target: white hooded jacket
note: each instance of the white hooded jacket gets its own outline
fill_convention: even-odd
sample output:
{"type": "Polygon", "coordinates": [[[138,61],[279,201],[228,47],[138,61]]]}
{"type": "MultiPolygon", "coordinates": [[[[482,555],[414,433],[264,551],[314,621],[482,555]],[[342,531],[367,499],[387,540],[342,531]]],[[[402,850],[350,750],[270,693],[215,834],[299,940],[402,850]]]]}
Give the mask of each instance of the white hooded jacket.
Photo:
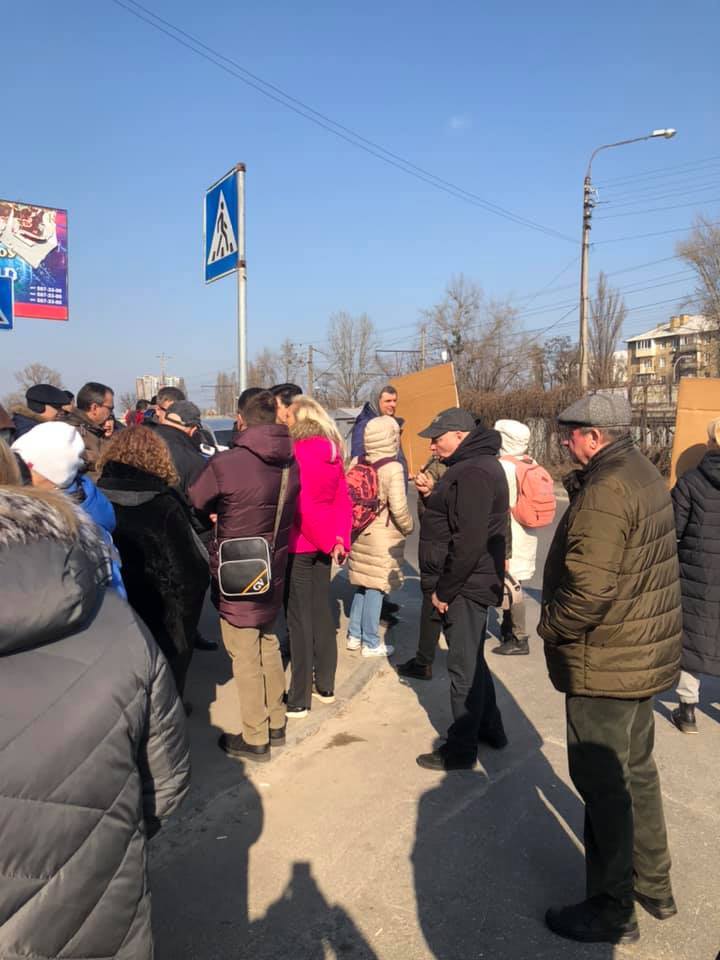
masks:
{"type": "MultiPolygon", "coordinates": [[[[507,456],[522,457],[527,455],[530,433],[529,427],[518,421],[503,419],[495,422],[494,429],[500,433],[502,441],[500,453],[501,463],[508,483],[510,509],[517,503],[518,495],[516,468],[512,461],[503,459],[507,456]]],[[[535,571],[537,547],[537,535],[535,531],[522,526],[511,516],[512,544],[512,556],[508,564],[510,574],[521,582],[528,582],[533,576],[535,571]]]]}

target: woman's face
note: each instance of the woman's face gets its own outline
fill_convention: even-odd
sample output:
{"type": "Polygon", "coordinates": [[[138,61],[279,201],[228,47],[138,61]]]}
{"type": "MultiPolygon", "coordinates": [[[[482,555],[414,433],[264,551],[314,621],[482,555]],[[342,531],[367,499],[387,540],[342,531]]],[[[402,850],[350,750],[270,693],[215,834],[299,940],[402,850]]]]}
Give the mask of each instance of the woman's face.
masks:
{"type": "Polygon", "coordinates": [[[289,429],[296,425],[297,421],[297,407],[294,403],[286,408],[286,418],[285,422],[289,429]]]}

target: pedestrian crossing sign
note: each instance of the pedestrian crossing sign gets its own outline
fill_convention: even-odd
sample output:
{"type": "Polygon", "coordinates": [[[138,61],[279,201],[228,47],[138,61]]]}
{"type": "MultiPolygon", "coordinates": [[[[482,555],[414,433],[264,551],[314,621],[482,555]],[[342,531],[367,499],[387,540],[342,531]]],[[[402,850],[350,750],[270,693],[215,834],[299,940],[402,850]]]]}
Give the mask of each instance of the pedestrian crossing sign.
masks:
{"type": "Polygon", "coordinates": [[[207,284],[236,271],[244,259],[243,184],[242,176],[243,167],[237,166],[206,191],[204,206],[204,277],[207,284]]]}
{"type": "Polygon", "coordinates": [[[4,275],[0,277],[0,330],[12,330],[13,326],[14,298],[14,278],[8,275],[4,275]]]}

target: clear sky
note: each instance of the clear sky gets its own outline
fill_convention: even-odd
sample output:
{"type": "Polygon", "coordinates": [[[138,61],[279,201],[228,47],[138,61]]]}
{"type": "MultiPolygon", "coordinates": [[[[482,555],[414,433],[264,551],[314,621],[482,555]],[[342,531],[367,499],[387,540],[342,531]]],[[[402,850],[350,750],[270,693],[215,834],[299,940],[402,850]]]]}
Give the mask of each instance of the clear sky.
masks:
{"type": "MultiPolygon", "coordinates": [[[[515,296],[528,330],[558,322],[576,296],[578,244],[515,224],[427,185],[350,145],[230,76],[108,0],[40,1],[7,5],[2,12],[3,146],[0,152],[0,197],[68,208],[72,311],[68,324],[21,319],[11,333],[0,333],[0,396],[14,387],[11,372],[36,359],[59,369],[71,389],[93,378],[127,391],[137,375],[158,370],[157,354],[171,354],[167,371],[185,376],[195,400],[204,399],[199,387],[235,364],[235,286],[231,277],[206,287],[202,281],[202,198],[205,188],[238,161],[246,162],[249,344],[251,353],[286,339],[321,344],[332,311],[368,312],[388,345],[409,346],[419,309],[437,302],[450,275],[462,272],[495,297],[515,296]],[[522,299],[545,287],[570,285],[527,302],[522,299]]],[[[579,238],[582,177],[590,151],[601,144],[672,125],[677,138],[625,146],[598,156],[593,175],[608,205],[597,207],[590,269],[621,272],[611,281],[627,291],[629,334],[665,319],[692,285],[678,260],[628,270],[672,255],[680,233],[698,211],[720,221],[719,6],[712,0],[569,3],[397,0],[368,3],[212,0],[142,0],[147,7],[247,69],[390,151],[495,204],[575,239],[579,238]],[[660,232],[665,235],[607,243],[601,241],[660,232]]],[[[555,330],[573,334],[574,312],[555,330]]]]}

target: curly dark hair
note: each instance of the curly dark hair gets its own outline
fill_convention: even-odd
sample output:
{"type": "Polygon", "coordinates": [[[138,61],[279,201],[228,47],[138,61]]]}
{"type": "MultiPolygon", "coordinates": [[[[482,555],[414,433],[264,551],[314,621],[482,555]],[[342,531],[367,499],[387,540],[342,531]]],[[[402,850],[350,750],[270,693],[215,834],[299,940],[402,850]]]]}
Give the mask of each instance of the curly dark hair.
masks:
{"type": "Polygon", "coordinates": [[[179,477],[168,448],[164,441],[149,427],[139,425],[129,427],[115,434],[104,450],[98,464],[99,472],[105,464],[112,461],[128,465],[158,477],[170,486],[179,484],[179,477]]]}

